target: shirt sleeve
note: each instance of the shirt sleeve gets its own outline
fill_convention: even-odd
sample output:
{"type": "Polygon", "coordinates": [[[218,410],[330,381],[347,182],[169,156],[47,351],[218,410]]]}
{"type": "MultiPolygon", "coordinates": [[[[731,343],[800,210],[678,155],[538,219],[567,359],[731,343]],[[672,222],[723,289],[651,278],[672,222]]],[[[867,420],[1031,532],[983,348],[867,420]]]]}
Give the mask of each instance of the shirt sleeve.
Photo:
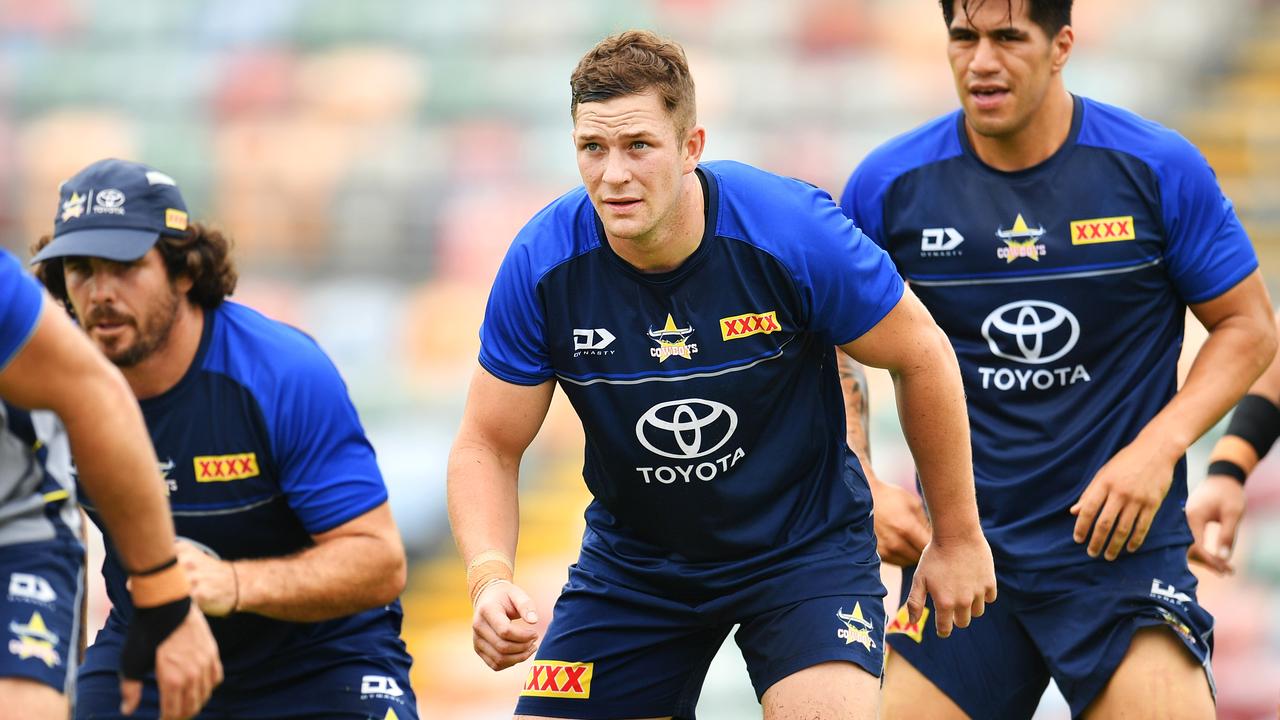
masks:
{"type": "Polygon", "coordinates": [[[273,452],[279,465],[280,483],[288,502],[310,534],[325,532],[359,516],[385,502],[388,496],[371,443],[367,439],[345,384],[329,358],[313,343],[311,352],[303,352],[286,374],[282,373],[279,381],[273,452]]]}
{"type": "Polygon", "coordinates": [[[480,332],[481,345],[479,361],[486,370],[505,381],[522,385],[538,385],[554,376],[545,335],[545,320],[536,290],[537,279],[527,244],[517,241],[508,252],[499,270],[491,291],[480,332]]]}
{"type": "Polygon", "coordinates": [[[0,370],[4,369],[25,345],[35,331],[43,304],[44,294],[36,280],[24,271],[15,257],[0,248],[0,370]]]}
{"type": "Polygon", "coordinates": [[[1170,276],[1182,299],[1188,303],[1197,303],[1215,298],[1233,287],[1259,266],[1253,246],[1235,213],[1231,201],[1224,196],[1208,163],[1195,147],[1179,137],[1174,150],[1174,157],[1160,179],[1163,220],[1167,237],[1164,256],[1170,276]]]}
{"type": "Polygon", "coordinates": [[[814,200],[813,242],[807,244],[800,281],[811,296],[811,329],[825,335],[832,344],[841,345],[856,339],[872,328],[897,305],[904,292],[904,283],[887,253],[877,245],[837,207],[827,194],[819,190],[814,200]]]}
{"type": "Polygon", "coordinates": [[[870,240],[881,247],[886,247],[886,242],[883,236],[883,215],[882,204],[884,193],[884,188],[874,187],[867,177],[866,165],[862,164],[855,169],[845,187],[841,196],[840,207],[845,216],[854,222],[870,240]]]}

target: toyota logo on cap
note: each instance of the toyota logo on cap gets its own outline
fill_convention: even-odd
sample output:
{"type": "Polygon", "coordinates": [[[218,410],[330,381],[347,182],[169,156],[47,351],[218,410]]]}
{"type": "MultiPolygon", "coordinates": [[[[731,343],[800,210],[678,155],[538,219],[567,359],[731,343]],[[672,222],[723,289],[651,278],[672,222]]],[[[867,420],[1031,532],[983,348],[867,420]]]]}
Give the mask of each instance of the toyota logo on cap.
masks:
{"type": "Polygon", "coordinates": [[[992,311],[984,321],[981,330],[993,354],[1002,358],[1028,364],[1046,364],[1062,357],[1073,349],[1079,338],[1080,328],[1077,318],[1064,307],[1051,302],[1036,300],[1022,300],[1005,304],[992,311]]]}
{"type": "Polygon", "coordinates": [[[726,445],[736,429],[738,420],[735,412],[725,404],[708,400],[693,398],[666,402],[653,406],[638,419],[636,426],[636,437],[643,446],[657,455],[675,459],[694,459],[708,455],[726,445]]]}

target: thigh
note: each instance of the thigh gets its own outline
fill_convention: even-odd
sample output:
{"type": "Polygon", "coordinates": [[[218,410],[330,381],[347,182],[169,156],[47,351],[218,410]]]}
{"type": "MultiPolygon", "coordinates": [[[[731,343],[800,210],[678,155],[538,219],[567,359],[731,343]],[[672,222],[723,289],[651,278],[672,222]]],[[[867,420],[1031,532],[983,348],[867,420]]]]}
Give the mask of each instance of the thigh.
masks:
{"type": "Polygon", "coordinates": [[[913,569],[904,569],[901,606],[886,630],[891,657],[886,669],[882,701],[882,717],[892,720],[921,717],[953,718],[966,716],[993,720],[1031,718],[1050,677],[1047,667],[1017,616],[1018,600],[1015,593],[1002,583],[998,585],[999,600],[987,605],[983,617],[974,618],[968,628],[956,628],[948,639],[937,637],[932,599],[927,599],[925,612],[917,623],[910,624],[905,604],[913,569]],[[926,712],[921,703],[929,703],[926,712]]]}
{"type": "Polygon", "coordinates": [[[1135,634],[1122,661],[1103,690],[1084,712],[1084,718],[1132,718],[1136,720],[1210,720],[1215,717],[1215,704],[1204,667],[1188,652],[1172,630],[1160,627],[1146,627],[1135,634]]]}
{"type": "Polygon", "coordinates": [[[535,658],[527,663],[528,669],[516,709],[516,716],[568,718],[617,718],[692,717],[708,666],[730,628],[712,625],[683,603],[629,589],[575,567],[553,611],[553,617],[535,658]]]}
{"type": "Polygon", "coordinates": [[[28,679],[8,678],[0,678],[0,697],[3,701],[0,705],[0,720],[65,720],[69,713],[69,705],[66,696],[51,687],[28,679]]]}
{"type": "Polygon", "coordinates": [[[1114,674],[1123,667],[1127,676],[1144,674],[1145,660],[1129,661],[1130,653],[1137,652],[1143,657],[1169,655],[1165,663],[1181,662],[1195,676],[1189,686],[1176,688],[1159,683],[1150,687],[1144,698],[1153,703],[1163,703],[1168,696],[1180,701],[1182,689],[1208,693],[1211,699],[1212,678],[1209,667],[1213,619],[1196,601],[1197,580],[1187,567],[1185,546],[1122,556],[1112,563],[1100,560],[1040,576],[1037,603],[1024,608],[1023,620],[1039,630],[1032,635],[1076,717],[1096,702],[1114,674]],[[1158,633],[1141,631],[1145,628],[1159,629],[1158,633]],[[1135,638],[1143,638],[1135,649],[1135,638]]]}
{"type": "Polygon", "coordinates": [[[832,661],[809,666],[787,676],[770,686],[761,699],[765,720],[806,720],[820,717],[824,720],[875,720],[878,712],[879,678],[852,662],[832,661]]]}
{"type": "MultiPolygon", "coordinates": [[[[837,662],[836,667],[845,667],[861,676],[879,678],[883,669],[885,617],[882,597],[875,595],[842,595],[831,597],[818,597],[792,603],[742,620],[735,639],[741,650],[758,698],[762,700],[777,683],[820,664],[837,662]]],[[[792,680],[786,695],[794,698],[799,689],[816,687],[812,684],[792,680]]]]}
{"type": "Polygon", "coordinates": [[[16,545],[0,548],[0,581],[6,591],[0,595],[0,621],[7,636],[6,652],[0,653],[0,678],[19,678],[34,681],[63,694],[69,691],[77,661],[82,583],[83,551],[64,540],[16,545]]]}

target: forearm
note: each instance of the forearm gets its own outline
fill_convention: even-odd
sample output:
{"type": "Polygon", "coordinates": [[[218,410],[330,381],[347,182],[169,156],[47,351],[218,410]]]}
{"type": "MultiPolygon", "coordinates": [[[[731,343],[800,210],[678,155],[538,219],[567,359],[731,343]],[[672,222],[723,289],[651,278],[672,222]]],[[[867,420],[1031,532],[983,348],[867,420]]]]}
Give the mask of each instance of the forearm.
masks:
{"type": "Polygon", "coordinates": [[[1225,320],[1213,329],[1196,356],[1185,383],[1170,401],[1141,431],[1138,438],[1153,443],[1174,460],[1181,456],[1192,443],[1206,432],[1242,397],[1271,361],[1274,351],[1274,336],[1261,332],[1243,318],[1237,321],[1233,318],[1225,320]]]}
{"type": "Polygon", "coordinates": [[[515,556],[519,527],[519,512],[517,482],[519,458],[504,458],[485,444],[459,437],[450,455],[447,476],[447,496],[449,516],[454,539],[464,563],[468,565],[477,554],[488,550],[497,550],[508,558],[515,556]]]}
{"type": "Polygon", "coordinates": [[[284,557],[233,561],[238,597],[235,607],[238,612],[250,612],[281,620],[297,622],[316,622],[345,616],[394,601],[404,586],[405,561],[402,549],[390,538],[377,535],[353,535],[329,539],[296,554],[284,557]]]}
{"type": "Polygon", "coordinates": [[[173,557],[174,529],[164,486],[141,413],[124,379],[105,374],[84,380],[83,392],[74,407],[60,413],[68,433],[79,479],[105,525],[110,538],[129,572],[155,568],[173,557]]]}
{"type": "Polygon", "coordinates": [[[836,352],[837,359],[846,412],[846,435],[848,444],[858,457],[864,468],[869,465],[871,457],[869,438],[869,395],[866,375],[862,365],[843,352],[836,352]]]}
{"type": "Polygon", "coordinates": [[[894,375],[899,414],[905,437],[915,460],[935,536],[942,539],[980,532],[974,486],[969,426],[960,373],[954,352],[945,336],[938,330],[916,362],[899,369],[894,375]]]}

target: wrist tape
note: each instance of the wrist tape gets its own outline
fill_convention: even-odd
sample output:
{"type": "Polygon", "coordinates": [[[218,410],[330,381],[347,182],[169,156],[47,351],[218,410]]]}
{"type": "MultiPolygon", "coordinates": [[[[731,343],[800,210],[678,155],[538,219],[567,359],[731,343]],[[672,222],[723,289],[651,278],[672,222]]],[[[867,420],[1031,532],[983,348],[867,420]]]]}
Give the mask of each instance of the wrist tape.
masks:
{"type": "Polygon", "coordinates": [[[513,578],[513,561],[503,553],[497,550],[486,550],[476,554],[468,565],[466,573],[470,599],[473,606],[481,593],[491,585],[500,582],[510,582],[513,578]]]}

